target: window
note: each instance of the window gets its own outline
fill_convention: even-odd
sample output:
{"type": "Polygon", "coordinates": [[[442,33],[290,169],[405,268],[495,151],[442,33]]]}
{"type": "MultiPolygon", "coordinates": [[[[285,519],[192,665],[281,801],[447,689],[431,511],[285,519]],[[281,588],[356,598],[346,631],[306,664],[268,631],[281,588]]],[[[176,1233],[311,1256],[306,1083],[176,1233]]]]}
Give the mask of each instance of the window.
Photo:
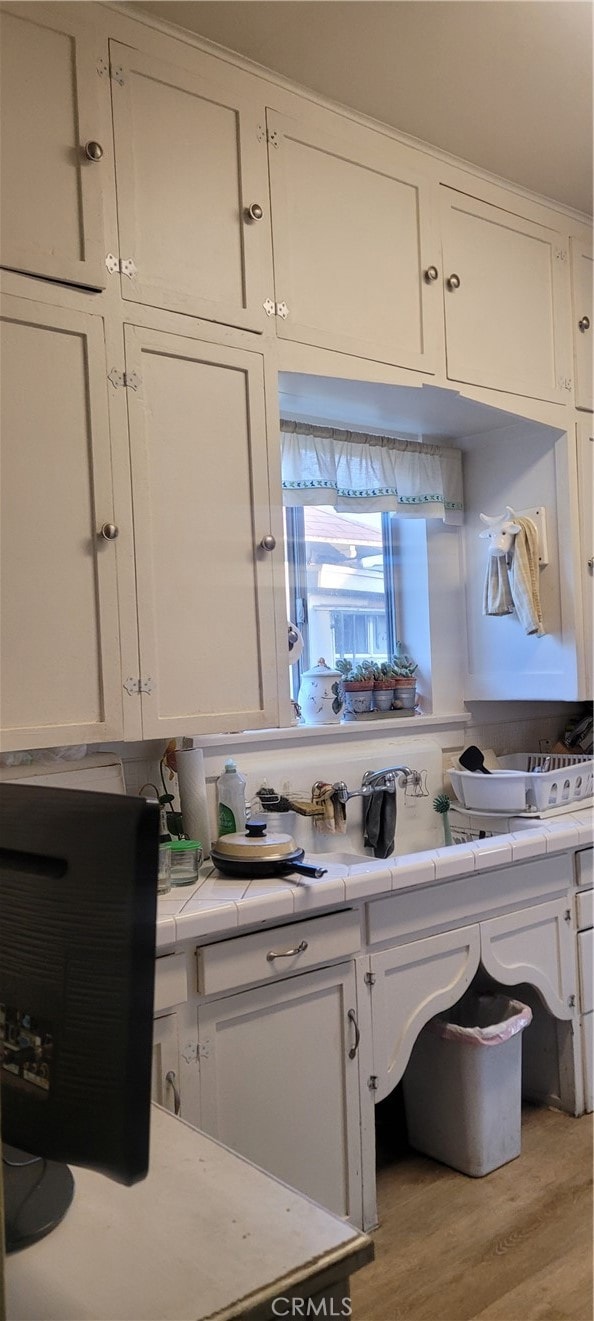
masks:
{"type": "Polygon", "coordinates": [[[285,509],[285,527],[287,550],[286,579],[289,618],[295,622],[303,634],[305,646],[301,662],[291,668],[292,695],[296,697],[302,672],[322,657],[333,667],[339,659],[348,658],[354,662],[370,656],[380,662],[393,655],[396,648],[392,527],[390,514],[341,513],[328,506],[313,505],[285,509]]]}

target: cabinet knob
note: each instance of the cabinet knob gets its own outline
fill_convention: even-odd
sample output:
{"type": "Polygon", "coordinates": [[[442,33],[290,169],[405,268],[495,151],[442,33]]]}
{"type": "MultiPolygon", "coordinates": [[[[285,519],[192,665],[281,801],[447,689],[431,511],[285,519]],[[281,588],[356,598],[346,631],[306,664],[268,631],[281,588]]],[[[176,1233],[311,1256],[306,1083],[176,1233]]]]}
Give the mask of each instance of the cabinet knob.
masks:
{"type": "Polygon", "coordinates": [[[461,282],[459,275],[453,272],[446,280],[447,287],[452,291],[460,288],[461,282]]]}
{"type": "Polygon", "coordinates": [[[260,547],[264,550],[271,552],[276,548],[276,539],[273,534],[269,533],[262,537],[260,544],[260,547]]]}
{"type": "Polygon", "coordinates": [[[584,334],[590,327],[590,318],[586,315],[579,320],[578,325],[579,330],[584,334]]]}
{"type": "Polygon", "coordinates": [[[594,570],[594,557],[590,557],[587,562],[589,570],[594,570]]]}
{"type": "Polygon", "coordinates": [[[103,149],[100,143],[93,140],[85,142],[85,155],[90,161],[97,162],[101,160],[103,156],[103,149]]]}
{"type": "Polygon", "coordinates": [[[247,207],[246,206],[244,213],[246,220],[253,221],[260,221],[263,217],[263,208],[258,203],[254,203],[247,207]]]}
{"type": "Polygon", "coordinates": [[[114,523],[104,523],[100,530],[100,535],[106,540],[111,541],[116,539],[119,534],[119,528],[114,523]]]}
{"type": "Polygon", "coordinates": [[[438,275],[439,273],[437,268],[435,265],[431,265],[424,271],[424,276],[425,280],[429,283],[434,281],[438,279],[438,275]]]}

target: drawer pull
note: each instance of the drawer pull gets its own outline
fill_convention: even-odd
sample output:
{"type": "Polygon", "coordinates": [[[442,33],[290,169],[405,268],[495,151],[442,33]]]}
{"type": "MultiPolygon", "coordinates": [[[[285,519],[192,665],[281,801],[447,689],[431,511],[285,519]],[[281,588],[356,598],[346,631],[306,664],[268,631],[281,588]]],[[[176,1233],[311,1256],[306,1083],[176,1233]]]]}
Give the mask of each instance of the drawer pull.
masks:
{"type": "Polygon", "coordinates": [[[297,946],[286,951],[280,952],[269,951],[266,956],[267,961],[271,962],[276,959],[293,957],[305,951],[308,947],[308,941],[302,940],[297,946]]]}
{"type": "Polygon", "coordinates": [[[349,1051],[349,1057],[352,1061],[356,1056],[360,1041],[360,1030],[358,1026],[355,1010],[349,1009],[347,1016],[352,1023],[355,1031],[355,1040],[354,1044],[349,1051]]]}
{"type": "Polygon", "coordinates": [[[174,1114],[179,1116],[181,1108],[181,1098],[179,1090],[176,1084],[176,1076],[175,1072],[171,1070],[165,1076],[165,1082],[171,1086],[173,1092],[174,1102],[174,1114]]]}

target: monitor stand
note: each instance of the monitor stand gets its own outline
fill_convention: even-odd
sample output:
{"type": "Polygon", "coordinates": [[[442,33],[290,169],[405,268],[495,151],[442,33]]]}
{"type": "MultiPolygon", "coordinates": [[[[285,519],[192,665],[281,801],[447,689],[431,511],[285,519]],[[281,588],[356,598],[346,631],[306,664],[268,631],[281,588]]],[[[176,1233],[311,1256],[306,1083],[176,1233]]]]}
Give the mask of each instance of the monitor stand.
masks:
{"type": "Polygon", "coordinates": [[[74,1180],[69,1169],[65,1164],[34,1157],[5,1143],[2,1146],[2,1169],[4,1188],[5,1234],[5,1249],[8,1254],[32,1244],[53,1230],[66,1214],[74,1196],[74,1180]]]}

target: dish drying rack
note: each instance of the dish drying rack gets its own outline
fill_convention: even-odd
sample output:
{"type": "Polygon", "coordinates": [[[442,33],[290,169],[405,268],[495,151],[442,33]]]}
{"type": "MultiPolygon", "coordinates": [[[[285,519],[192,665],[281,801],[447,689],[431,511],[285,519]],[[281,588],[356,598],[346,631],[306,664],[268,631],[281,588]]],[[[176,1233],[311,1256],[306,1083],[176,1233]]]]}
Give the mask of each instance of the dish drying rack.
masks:
{"type": "Polygon", "coordinates": [[[509,755],[499,759],[499,768],[488,775],[453,769],[450,773],[452,784],[459,801],[452,804],[451,826],[460,836],[456,842],[465,842],[480,835],[500,833],[503,816],[532,820],[560,815],[581,807],[588,808],[594,804],[594,759],[586,755],[530,753],[509,755]],[[472,832],[472,819],[481,816],[483,826],[492,825],[493,829],[480,828],[476,819],[476,833],[472,832]],[[467,817],[466,829],[462,830],[461,816],[467,817]]]}

